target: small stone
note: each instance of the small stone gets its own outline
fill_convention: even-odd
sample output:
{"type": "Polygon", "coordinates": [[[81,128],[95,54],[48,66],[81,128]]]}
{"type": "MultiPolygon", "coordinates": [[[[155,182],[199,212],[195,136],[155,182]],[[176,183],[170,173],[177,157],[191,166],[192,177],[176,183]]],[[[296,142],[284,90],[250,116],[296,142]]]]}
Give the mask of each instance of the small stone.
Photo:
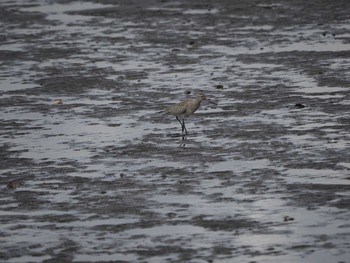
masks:
{"type": "Polygon", "coordinates": [[[172,218],[176,217],[176,213],[170,212],[166,214],[168,218],[172,218]]]}
{"type": "Polygon", "coordinates": [[[289,216],[284,216],[284,220],[282,221],[286,222],[290,221],[294,221],[294,218],[289,216]]]}
{"type": "Polygon", "coordinates": [[[220,85],[216,85],[216,89],[223,89],[223,85],[219,84],[220,85]]]}
{"type": "Polygon", "coordinates": [[[17,187],[17,183],[13,181],[12,181],[8,183],[7,186],[8,189],[16,189],[17,187]]]}
{"type": "Polygon", "coordinates": [[[191,93],[191,91],[187,90],[184,92],[186,95],[190,95],[191,93]]]}
{"type": "Polygon", "coordinates": [[[63,104],[63,100],[61,99],[55,99],[54,102],[55,105],[62,105],[63,104]]]}
{"type": "Polygon", "coordinates": [[[301,109],[306,107],[306,106],[300,103],[296,103],[298,104],[295,104],[295,108],[301,109]]]}

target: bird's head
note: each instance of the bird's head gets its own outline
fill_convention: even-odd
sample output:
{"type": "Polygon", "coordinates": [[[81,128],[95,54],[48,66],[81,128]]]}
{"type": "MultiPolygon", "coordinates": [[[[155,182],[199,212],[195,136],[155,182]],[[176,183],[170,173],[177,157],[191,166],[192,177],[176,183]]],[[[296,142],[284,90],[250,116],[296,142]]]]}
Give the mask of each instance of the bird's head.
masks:
{"type": "Polygon", "coordinates": [[[202,101],[206,100],[215,105],[216,105],[218,104],[214,102],[209,99],[204,95],[206,94],[200,93],[197,95],[198,100],[202,101]]]}
{"type": "Polygon", "coordinates": [[[197,96],[197,98],[201,101],[207,100],[207,96],[206,98],[205,94],[201,93],[200,92],[197,96]]]}

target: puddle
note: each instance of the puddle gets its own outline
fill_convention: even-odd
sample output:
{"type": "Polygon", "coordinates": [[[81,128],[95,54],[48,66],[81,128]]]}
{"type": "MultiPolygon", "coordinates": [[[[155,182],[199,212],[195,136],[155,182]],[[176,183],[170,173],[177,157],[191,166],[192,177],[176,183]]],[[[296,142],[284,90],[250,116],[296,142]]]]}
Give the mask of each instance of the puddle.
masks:
{"type": "Polygon", "coordinates": [[[29,262],[34,262],[38,261],[43,262],[43,261],[51,259],[51,257],[49,256],[23,256],[19,257],[15,257],[10,260],[15,263],[19,263],[24,262],[22,263],[29,262]]]}
{"type": "Polygon", "coordinates": [[[125,255],[121,253],[107,254],[101,254],[101,253],[96,255],[80,254],[75,255],[73,262],[94,262],[99,261],[106,262],[113,261],[116,259],[118,259],[120,261],[137,261],[138,257],[135,255],[129,255],[131,254],[125,255]]]}
{"type": "Polygon", "coordinates": [[[212,14],[216,14],[220,11],[218,9],[214,9],[208,8],[207,10],[203,9],[199,9],[185,10],[183,13],[183,14],[188,15],[203,15],[212,14]]]}
{"type": "Polygon", "coordinates": [[[242,172],[251,170],[256,169],[262,169],[266,168],[270,165],[269,164],[268,160],[265,160],[261,159],[263,160],[250,160],[252,161],[246,160],[230,160],[218,163],[211,165],[208,170],[209,172],[228,171],[242,172]]]}
{"type": "Polygon", "coordinates": [[[329,185],[335,184],[335,185],[339,184],[344,185],[350,185],[350,181],[348,178],[348,170],[339,170],[321,169],[323,170],[317,169],[290,169],[286,176],[288,183],[303,183],[307,184],[311,183],[329,185]]]}
{"type": "MultiPolygon", "coordinates": [[[[48,14],[62,14],[69,11],[78,11],[90,9],[95,9],[112,7],[116,7],[118,6],[110,5],[106,5],[97,3],[87,2],[78,1],[74,1],[67,4],[54,3],[54,2],[44,4],[40,3],[39,5],[35,6],[25,7],[21,8],[22,11],[29,12],[38,12],[48,14]]],[[[76,19],[76,16],[73,17],[76,19]]]]}

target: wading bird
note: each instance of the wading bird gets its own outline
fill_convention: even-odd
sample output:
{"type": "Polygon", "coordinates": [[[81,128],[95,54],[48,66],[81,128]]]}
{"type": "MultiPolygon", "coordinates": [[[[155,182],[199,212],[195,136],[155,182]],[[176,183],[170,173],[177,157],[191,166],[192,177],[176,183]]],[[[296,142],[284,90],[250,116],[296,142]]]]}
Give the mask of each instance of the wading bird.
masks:
{"type": "Polygon", "coordinates": [[[182,128],[182,133],[188,134],[187,131],[185,124],[185,120],[184,122],[185,117],[192,115],[200,106],[202,101],[206,100],[215,105],[218,105],[206,97],[204,93],[199,93],[195,99],[187,100],[183,101],[168,108],[167,108],[165,112],[176,117],[177,121],[181,124],[182,128]]]}

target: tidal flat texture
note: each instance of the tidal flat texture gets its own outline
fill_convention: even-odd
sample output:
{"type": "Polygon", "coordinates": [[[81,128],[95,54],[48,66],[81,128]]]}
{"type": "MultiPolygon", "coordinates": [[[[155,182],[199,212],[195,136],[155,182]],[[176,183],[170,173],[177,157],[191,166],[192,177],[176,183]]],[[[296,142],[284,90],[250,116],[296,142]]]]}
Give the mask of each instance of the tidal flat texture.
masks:
{"type": "Polygon", "coordinates": [[[69,0],[3,0],[0,4],[0,191],[0,262],[150,262],[154,263],[173,262],[219,262],[306,262],[311,263],[350,262],[350,1],[298,1],[224,0],[220,1],[122,0],[73,1],[69,0]],[[164,109],[177,102],[195,97],[200,91],[215,102],[217,106],[204,102],[194,115],[186,119],[187,136],[181,136],[181,126],[174,117],[164,113],[164,109]]]}

